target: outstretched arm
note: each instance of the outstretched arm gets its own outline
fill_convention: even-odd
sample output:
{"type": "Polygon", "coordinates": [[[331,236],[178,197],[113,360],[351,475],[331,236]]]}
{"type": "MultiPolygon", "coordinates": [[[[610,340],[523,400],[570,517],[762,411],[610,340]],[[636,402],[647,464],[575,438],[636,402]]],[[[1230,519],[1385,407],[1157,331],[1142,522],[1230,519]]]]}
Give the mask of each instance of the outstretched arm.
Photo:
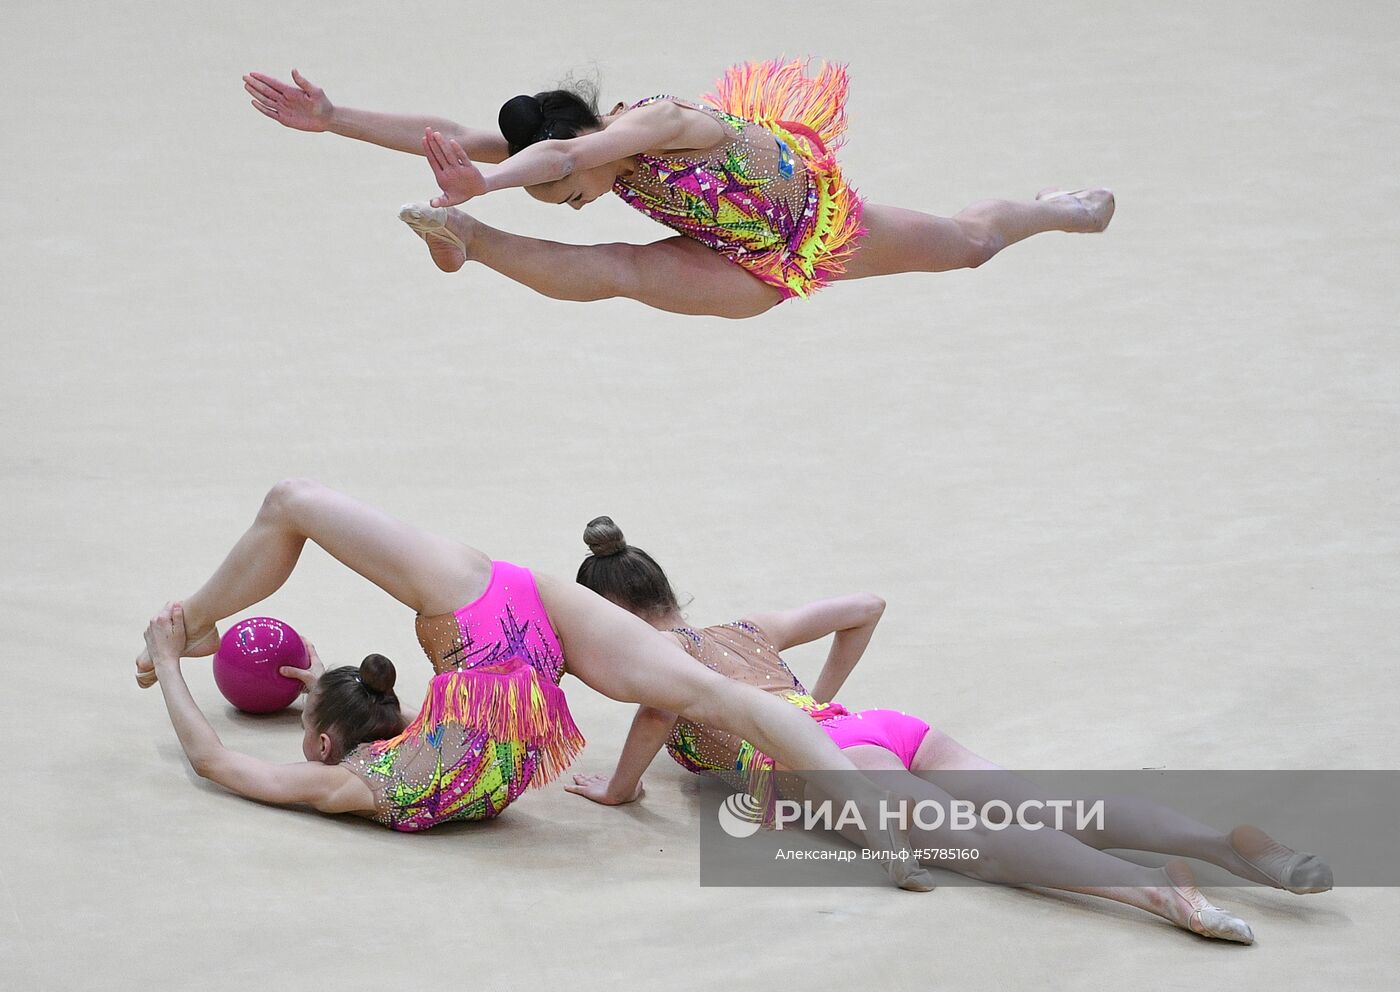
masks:
{"type": "Polygon", "coordinates": [[[462,143],[430,130],[422,136],[423,147],[443,194],[430,202],[435,206],[451,206],[491,191],[514,187],[532,186],[560,180],[574,173],[621,160],[646,151],[707,149],[724,138],[723,126],[706,115],[683,109],[675,104],[663,101],[627,112],[605,129],[569,139],[540,141],[524,149],[494,168],[480,169],[471,160],[477,158],[462,143]]]}
{"type": "Polygon", "coordinates": [[[180,670],[180,651],[185,641],[183,612],[179,604],[169,604],[150,622],[145,635],[171,721],[186,755],[196,773],[246,798],[283,805],[304,803],[328,814],[374,810],[373,796],[364,782],[345,769],[310,761],[292,765],[276,765],[226,748],[191,696],[180,670]]]}
{"type": "Polygon", "coordinates": [[[509,148],[499,131],[469,128],[447,119],[434,116],[386,113],[334,106],[320,88],[293,69],[294,86],[262,73],[249,73],[243,77],[245,89],[251,96],[254,109],[290,128],[312,132],[326,131],[408,153],[424,155],[423,136],[426,130],[436,131],[455,141],[475,160],[496,164],[506,158],[509,148]]]}
{"type": "Polygon", "coordinates": [[[604,805],[618,805],[633,802],[644,794],[641,777],[668,738],[677,719],[676,715],[644,705],[638,708],[615,770],[611,777],[595,773],[574,775],[574,785],[565,785],[566,790],[604,805]]]}
{"type": "Polygon", "coordinates": [[[779,651],[835,634],[825,663],[813,688],[812,695],[819,702],[830,702],[839,691],[862,656],[884,611],[885,601],[874,594],[856,594],[810,603],[794,609],[750,616],[750,620],[762,629],[779,651]]]}

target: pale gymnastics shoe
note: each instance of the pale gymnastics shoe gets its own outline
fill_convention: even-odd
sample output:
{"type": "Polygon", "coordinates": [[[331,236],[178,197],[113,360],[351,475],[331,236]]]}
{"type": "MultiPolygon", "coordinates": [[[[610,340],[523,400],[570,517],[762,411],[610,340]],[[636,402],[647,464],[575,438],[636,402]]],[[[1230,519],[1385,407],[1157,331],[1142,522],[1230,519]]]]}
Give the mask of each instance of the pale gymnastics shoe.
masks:
{"type": "Polygon", "coordinates": [[[1248,924],[1237,916],[1210,904],[1196,886],[1194,876],[1184,861],[1172,861],[1161,869],[1167,877],[1170,886],[1177,896],[1190,907],[1185,928],[1204,937],[1253,945],[1255,939],[1252,930],[1248,924]]]}
{"type": "Polygon", "coordinates": [[[1092,230],[1079,233],[1097,233],[1107,229],[1116,211],[1116,200],[1111,190],[1106,188],[1088,187],[1071,190],[1060,190],[1049,186],[1037,193],[1035,199],[1041,201],[1062,198],[1072,198],[1078,200],[1079,196],[1086,193],[1099,192],[1106,194],[1106,207],[1101,218],[1095,215],[1088,204],[1080,200],[1080,206],[1096,225],[1092,230]]]}
{"type": "Polygon", "coordinates": [[[1333,887],[1333,874],[1329,866],[1315,855],[1304,852],[1295,852],[1275,841],[1260,829],[1243,824],[1232,831],[1229,838],[1230,846],[1238,857],[1278,887],[1295,894],[1309,894],[1327,891],[1333,887]]]}
{"type": "Polygon", "coordinates": [[[399,218],[422,237],[439,237],[449,242],[466,254],[466,244],[445,225],[449,208],[432,206],[426,203],[410,203],[402,206],[399,211],[399,218]]]}

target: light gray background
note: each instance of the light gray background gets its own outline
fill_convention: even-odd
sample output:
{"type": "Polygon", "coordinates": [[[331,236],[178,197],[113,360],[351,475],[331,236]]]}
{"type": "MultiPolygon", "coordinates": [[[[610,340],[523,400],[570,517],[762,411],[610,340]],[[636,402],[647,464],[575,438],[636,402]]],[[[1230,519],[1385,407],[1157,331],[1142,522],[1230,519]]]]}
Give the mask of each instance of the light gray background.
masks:
{"type": "MultiPolygon", "coordinates": [[[[1257,889],[1215,894],[1256,927],[1256,948],[1214,946],[1126,908],[1004,889],[773,891],[698,889],[694,784],[662,760],[641,805],[608,811],[549,787],[489,826],[401,838],[368,825],[258,807],[192,781],[156,694],[136,691],[129,666],[150,612],[202,582],[279,476],[308,475],[540,571],[571,574],[586,520],[604,511],[670,568],[697,624],[855,589],[885,594],[889,613],[843,701],[909,708],[995,760],[1017,767],[1396,768],[1397,412],[1397,7],[1383,3],[994,4],[278,4],[7,4],[3,37],[3,305],[5,739],[11,796],[0,860],[0,978],[15,988],[207,988],[643,986],[908,988],[1128,983],[1158,987],[1391,986],[1400,900],[1391,889],[1301,898],[1257,889]],[[300,69],[344,105],[432,112],[489,125],[501,100],[597,63],[605,103],[664,91],[697,96],[730,61],[805,52],[851,62],[849,176],[870,199],[949,213],[982,196],[1028,196],[1044,185],[1111,184],[1121,206],[1104,237],[1048,235],[1012,249],[980,271],[846,284],[746,323],[668,317],[629,303],[553,304],[476,267],[444,277],[394,211],[433,190],[422,160],[279,128],[250,109],[238,75],[300,69]]],[[[304,630],[332,665],[378,649],[398,660],[407,695],[427,681],[408,612],[312,550],[289,587],[263,608],[304,630]]],[[[519,232],[581,241],[650,240],[665,233],[617,201],[575,215],[512,193],[475,205],[481,217],[519,232]]],[[[227,744],[288,761],[297,755],[293,719],[240,719],[197,661],[188,676],[227,744]]],[[[608,770],[631,713],[569,682],[573,710],[591,742],[576,770],[608,770]]],[[[792,659],[810,678],[821,658],[814,649],[792,659]]]]}

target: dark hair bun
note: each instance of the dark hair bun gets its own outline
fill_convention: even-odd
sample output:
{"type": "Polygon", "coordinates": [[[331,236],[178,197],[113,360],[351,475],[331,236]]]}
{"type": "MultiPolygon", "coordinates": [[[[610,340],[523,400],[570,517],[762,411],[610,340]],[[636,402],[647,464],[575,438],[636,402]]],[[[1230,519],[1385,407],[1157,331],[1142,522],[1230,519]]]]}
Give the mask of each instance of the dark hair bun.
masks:
{"type": "Polygon", "coordinates": [[[392,697],[396,676],[396,670],[392,662],[381,654],[374,653],[366,656],[359,666],[360,679],[367,689],[377,694],[392,697]]]}
{"type": "Polygon", "coordinates": [[[505,102],[498,115],[498,125],[512,155],[537,142],[553,139],[561,140],[570,139],[602,126],[598,116],[596,83],[569,79],[561,88],[531,95],[518,95],[505,102]]]}
{"type": "Polygon", "coordinates": [[[545,125],[545,116],[541,103],[536,97],[528,95],[519,95],[510,99],[501,107],[498,117],[498,124],[502,134],[513,153],[535,142],[545,125]]]}
{"type": "Polygon", "coordinates": [[[599,516],[590,521],[585,528],[584,541],[594,556],[603,557],[620,553],[628,548],[623,533],[609,516],[599,516]]]}
{"type": "Polygon", "coordinates": [[[596,102],[596,96],[578,92],[571,88],[563,88],[540,93],[535,96],[545,122],[551,123],[557,120],[566,120],[575,115],[581,110],[596,114],[596,108],[591,105],[596,102]]]}

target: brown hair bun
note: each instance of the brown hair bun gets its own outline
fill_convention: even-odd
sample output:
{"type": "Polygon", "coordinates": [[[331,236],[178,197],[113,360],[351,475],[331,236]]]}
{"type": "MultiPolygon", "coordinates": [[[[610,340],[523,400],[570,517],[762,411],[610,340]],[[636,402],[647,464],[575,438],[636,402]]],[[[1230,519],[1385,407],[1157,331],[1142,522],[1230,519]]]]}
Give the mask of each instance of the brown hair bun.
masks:
{"type": "Polygon", "coordinates": [[[375,653],[365,656],[359,667],[359,677],[366,688],[373,692],[382,696],[393,697],[393,689],[396,679],[396,670],[392,662],[382,654],[375,653]]]}
{"type": "Polygon", "coordinates": [[[623,533],[609,516],[599,516],[590,521],[586,526],[583,537],[586,544],[594,556],[604,557],[620,553],[628,548],[623,533]]]}

